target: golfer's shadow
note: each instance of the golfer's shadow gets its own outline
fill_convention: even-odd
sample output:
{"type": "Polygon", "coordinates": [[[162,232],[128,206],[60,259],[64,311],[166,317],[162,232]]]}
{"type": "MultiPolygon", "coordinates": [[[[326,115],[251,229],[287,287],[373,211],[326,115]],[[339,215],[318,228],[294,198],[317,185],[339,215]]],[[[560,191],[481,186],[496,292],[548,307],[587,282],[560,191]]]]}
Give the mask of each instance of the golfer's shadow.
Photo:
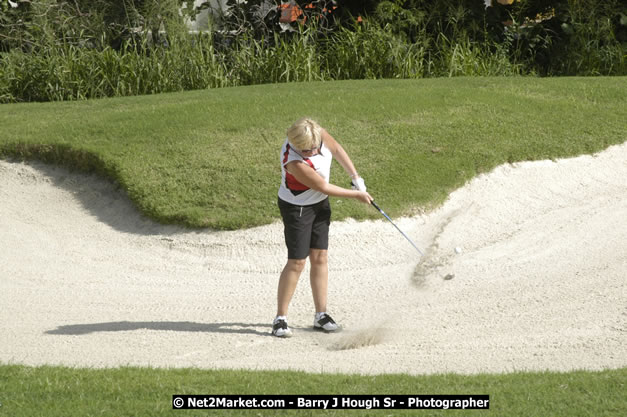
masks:
{"type": "Polygon", "coordinates": [[[164,331],[189,332],[198,332],[236,334],[251,334],[261,336],[271,336],[270,330],[260,331],[255,329],[261,327],[269,327],[267,323],[263,324],[239,323],[206,323],[184,322],[137,322],[121,321],[119,322],[113,322],[82,324],[68,325],[60,326],[53,330],[46,331],[45,334],[58,335],[84,335],[92,333],[105,332],[113,332],[143,330],[141,329],[164,331]]]}

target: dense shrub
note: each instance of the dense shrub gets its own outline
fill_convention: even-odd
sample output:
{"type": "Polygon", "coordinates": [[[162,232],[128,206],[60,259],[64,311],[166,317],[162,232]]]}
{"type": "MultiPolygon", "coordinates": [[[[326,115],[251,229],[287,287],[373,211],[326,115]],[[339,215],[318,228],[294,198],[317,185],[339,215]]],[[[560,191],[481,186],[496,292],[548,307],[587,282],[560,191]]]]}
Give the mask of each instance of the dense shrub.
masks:
{"type": "Polygon", "coordinates": [[[595,1],[591,0],[519,0],[510,5],[496,4],[488,9],[481,0],[404,0],[357,2],[338,2],[343,9],[330,8],[331,1],[300,2],[304,14],[292,23],[279,25],[279,12],[260,0],[241,3],[229,0],[229,14],[214,22],[207,33],[190,34],[183,19],[196,13],[190,0],[97,0],[91,1],[17,0],[18,8],[0,1],[0,102],[65,100],[155,93],[264,83],[340,79],[497,75],[626,75],[627,16],[622,12],[620,0],[595,1]]]}

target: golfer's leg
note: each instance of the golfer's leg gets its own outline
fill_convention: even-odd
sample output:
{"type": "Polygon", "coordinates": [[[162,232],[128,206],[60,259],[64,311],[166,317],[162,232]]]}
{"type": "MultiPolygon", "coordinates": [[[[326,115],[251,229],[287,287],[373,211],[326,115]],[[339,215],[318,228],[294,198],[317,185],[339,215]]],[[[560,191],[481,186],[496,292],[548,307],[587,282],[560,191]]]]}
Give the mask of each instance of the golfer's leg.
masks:
{"type": "Polygon", "coordinates": [[[311,266],[310,271],[310,281],[316,312],[327,312],[327,306],[328,274],[328,251],[321,249],[310,249],[310,262],[311,266]]]}
{"type": "Polygon", "coordinates": [[[278,299],[277,316],[287,316],[288,307],[296,288],[300,275],[306,264],[306,259],[288,259],[287,263],[281,273],[278,288],[278,299]]]}

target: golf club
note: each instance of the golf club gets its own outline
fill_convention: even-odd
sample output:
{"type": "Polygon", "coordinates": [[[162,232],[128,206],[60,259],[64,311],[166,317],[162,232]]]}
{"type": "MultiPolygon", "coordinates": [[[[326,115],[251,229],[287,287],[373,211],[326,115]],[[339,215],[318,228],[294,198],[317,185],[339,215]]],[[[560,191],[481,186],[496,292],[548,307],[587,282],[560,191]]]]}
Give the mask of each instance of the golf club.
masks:
{"type": "Polygon", "coordinates": [[[423,252],[420,250],[408,236],[398,228],[398,227],[390,218],[373,200],[371,203],[391,224],[404,236],[419,253],[422,256],[424,256],[423,252]]]}

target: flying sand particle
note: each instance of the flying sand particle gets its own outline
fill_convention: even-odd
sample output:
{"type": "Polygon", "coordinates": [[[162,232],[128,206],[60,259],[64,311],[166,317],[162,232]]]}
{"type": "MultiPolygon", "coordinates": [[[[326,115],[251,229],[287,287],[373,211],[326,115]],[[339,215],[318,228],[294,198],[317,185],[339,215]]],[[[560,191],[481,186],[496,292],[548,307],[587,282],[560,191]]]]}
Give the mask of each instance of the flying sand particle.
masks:
{"type": "Polygon", "coordinates": [[[340,341],[333,345],[332,350],[347,350],[356,349],[379,344],[385,339],[387,333],[387,329],[381,327],[364,329],[358,331],[345,334],[340,341]]]}

